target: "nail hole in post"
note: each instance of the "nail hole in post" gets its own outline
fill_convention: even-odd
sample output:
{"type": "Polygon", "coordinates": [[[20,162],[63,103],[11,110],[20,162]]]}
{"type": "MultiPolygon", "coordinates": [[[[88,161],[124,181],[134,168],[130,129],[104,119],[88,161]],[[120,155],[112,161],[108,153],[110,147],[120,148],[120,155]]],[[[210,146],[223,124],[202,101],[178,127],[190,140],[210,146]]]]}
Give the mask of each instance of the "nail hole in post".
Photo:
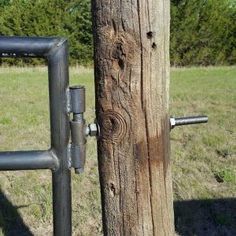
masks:
{"type": "Polygon", "coordinates": [[[147,33],[147,38],[150,39],[153,37],[153,33],[154,32],[150,31],[148,32],[147,33]]]}
{"type": "Polygon", "coordinates": [[[158,48],[157,47],[156,43],[152,43],[152,48],[154,49],[158,48]]]}

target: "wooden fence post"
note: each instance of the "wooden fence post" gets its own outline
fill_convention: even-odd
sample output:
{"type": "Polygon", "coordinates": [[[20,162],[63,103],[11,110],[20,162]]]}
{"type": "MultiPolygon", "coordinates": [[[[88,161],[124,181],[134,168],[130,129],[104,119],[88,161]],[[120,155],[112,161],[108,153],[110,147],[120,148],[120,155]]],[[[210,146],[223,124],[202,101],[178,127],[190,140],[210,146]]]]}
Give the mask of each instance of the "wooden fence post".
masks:
{"type": "Polygon", "coordinates": [[[169,0],[92,0],[95,58],[96,113],[101,132],[98,142],[98,153],[103,215],[103,226],[104,234],[112,236],[125,235],[174,235],[172,184],[169,154],[169,129],[168,102],[169,80],[169,0]]]}

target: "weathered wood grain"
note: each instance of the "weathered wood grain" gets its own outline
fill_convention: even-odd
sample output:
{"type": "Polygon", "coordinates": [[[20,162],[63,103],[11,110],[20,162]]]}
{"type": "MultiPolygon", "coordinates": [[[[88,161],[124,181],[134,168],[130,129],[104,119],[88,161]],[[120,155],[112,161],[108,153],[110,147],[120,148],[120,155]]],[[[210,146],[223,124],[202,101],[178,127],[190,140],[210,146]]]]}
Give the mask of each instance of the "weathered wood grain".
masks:
{"type": "Polygon", "coordinates": [[[95,58],[96,114],[101,130],[101,134],[98,140],[98,149],[99,169],[102,199],[104,234],[113,236],[126,235],[174,235],[172,192],[172,185],[169,154],[169,127],[168,104],[169,82],[169,0],[92,0],[95,58]]]}

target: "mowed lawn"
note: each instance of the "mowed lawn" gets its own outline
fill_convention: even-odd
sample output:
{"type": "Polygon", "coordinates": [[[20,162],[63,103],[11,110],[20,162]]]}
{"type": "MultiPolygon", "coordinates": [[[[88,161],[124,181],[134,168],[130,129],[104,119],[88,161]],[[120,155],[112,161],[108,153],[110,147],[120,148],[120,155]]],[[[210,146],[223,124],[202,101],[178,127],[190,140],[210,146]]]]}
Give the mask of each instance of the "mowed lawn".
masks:
{"type": "MultiPolygon", "coordinates": [[[[176,116],[205,114],[209,116],[209,124],[179,127],[171,131],[171,157],[172,161],[175,216],[176,230],[179,235],[236,235],[236,67],[211,67],[209,68],[192,68],[172,69],[170,84],[170,114],[176,116]]],[[[0,151],[15,150],[47,149],[50,145],[47,72],[46,68],[16,68],[0,68],[0,151]]],[[[52,235],[51,175],[50,171],[18,171],[14,172],[0,172],[0,235],[52,235]]],[[[88,140],[86,169],[84,174],[79,176],[73,174],[73,235],[102,235],[100,197],[97,168],[96,143],[93,137],[88,140]]],[[[86,86],[87,94],[87,107],[86,116],[88,123],[94,120],[94,101],[93,70],[81,68],[72,68],[70,72],[71,84],[81,84],[86,86]]]]}

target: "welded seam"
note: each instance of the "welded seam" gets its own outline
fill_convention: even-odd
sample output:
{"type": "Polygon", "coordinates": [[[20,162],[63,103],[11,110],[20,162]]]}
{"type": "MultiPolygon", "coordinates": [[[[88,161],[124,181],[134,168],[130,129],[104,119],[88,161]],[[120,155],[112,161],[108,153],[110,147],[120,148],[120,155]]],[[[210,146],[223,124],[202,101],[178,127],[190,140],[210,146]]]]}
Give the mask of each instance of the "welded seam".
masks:
{"type": "Polygon", "coordinates": [[[65,38],[56,38],[55,41],[49,50],[49,51],[44,54],[44,57],[47,58],[48,58],[54,54],[59,48],[61,48],[62,45],[67,42],[67,39],[65,38]]]}
{"type": "Polygon", "coordinates": [[[60,163],[58,158],[56,154],[53,149],[50,149],[48,152],[52,158],[53,162],[53,166],[52,166],[51,170],[54,171],[58,170],[60,166],[60,163]]]}

